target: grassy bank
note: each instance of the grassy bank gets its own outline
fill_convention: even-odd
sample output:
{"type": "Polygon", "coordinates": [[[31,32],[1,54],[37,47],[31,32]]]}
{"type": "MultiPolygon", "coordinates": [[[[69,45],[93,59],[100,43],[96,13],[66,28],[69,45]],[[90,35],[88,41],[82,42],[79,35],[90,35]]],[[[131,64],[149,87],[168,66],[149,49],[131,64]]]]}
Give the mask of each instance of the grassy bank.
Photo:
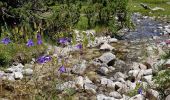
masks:
{"type": "Polygon", "coordinates": [[[167,19],[170,19],[170,4],[167,4],[167,2],[170,2],[169,0],[130,0],[129,3],[129,7],[132,12],[139,12],[143,14],[144,15],[154,16],[158,17],[158,16],[162,18],[163,17],[167,16],[166,20],[167,19]],[[139,3],[144,3],[148,5],[148,6],[152,8],[156,7],[160,7],[165,9],[164,11],[160,10],[156,11],[153,11],[145,9],[139,5],[141,4],[139,3]]]}

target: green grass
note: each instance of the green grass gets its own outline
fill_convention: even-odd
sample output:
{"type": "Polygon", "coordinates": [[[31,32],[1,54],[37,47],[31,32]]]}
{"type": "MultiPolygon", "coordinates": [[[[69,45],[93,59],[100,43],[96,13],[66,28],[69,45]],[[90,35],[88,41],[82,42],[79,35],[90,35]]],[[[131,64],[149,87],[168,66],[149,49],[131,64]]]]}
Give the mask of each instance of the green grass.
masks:
{"type": "Polygon", "coordinates": [[[162,17],[167,16],[167,19],[170,19],[170,5],[165,2],[169,2],[168,1],[170,2],[169,0],[130,0],[129,3],[129,7],[132,12],[139,12],[143,14],[144,15],[152,16],[159,17],[157,16],[162,17]],[[156,7],[160,7],[165,9],[165,11],[160,11],[162,10],[156,11],[147,10],[140,6],[140,3],[144,3],[148,5],[148,6],[152,8],[156,7]]]}

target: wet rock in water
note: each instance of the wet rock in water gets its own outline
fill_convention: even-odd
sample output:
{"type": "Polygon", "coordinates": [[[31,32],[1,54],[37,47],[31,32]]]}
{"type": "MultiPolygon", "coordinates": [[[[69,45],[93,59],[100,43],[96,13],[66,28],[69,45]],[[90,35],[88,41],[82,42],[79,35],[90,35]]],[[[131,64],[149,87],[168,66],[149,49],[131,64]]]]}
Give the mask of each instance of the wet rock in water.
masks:
{"type": "Polygon", "coordinates": [[[146,91],[146,98],[148,98],[150,100],[159,100],[159,92],[155,91],[157,90],[150,89],[146,91]]]}
{"type": "Polygon", "coordinates": [[[83,60],[81,64],[77,64],[72,68],[72,72],[75,74],[79,74],[82,75],[85,71],[87,67],[86,65],[86,61],[84,59],[84,62],[83,60]]]}
{"type": "Polygon", "coordinates": [[[169,95],[164,99],[166,100],[170,100],[170,95],[169,95]]]}
{"type": "MultiPolygon", "coordinates": [[[[129,100],[145,100],[145,97],[143,95],[139,94],[137,95],[136,95],[130,98],[129,100]]],[[[149,98],[149,100],[150,100],[150,99],[149,98]]]]}
{"type": "Polygon", "coordinates": [[[57,84],[56,87],[57,90],[62,91],[69,88],[76,88],[75,82],[73,81],[69,81],[61,84],[57,84]]]}
{"type": "Polygon", "coordinates": [[[20,72],[14,72],[14,77],[16,80],[21,79],[23,78],[23,74],[20,72]]]}
{"type": "Polygon", "coordinates": [[[121,94],[115,91],[114,91],[110,93],[109,92],[109,96],[113,97],[117,99],[121,99],[122,98],[121,94]]]}
{"type": "Polygon", "coordinates": [[[84,86],[84,90],[85,88],[86,92],[94,94],[96,94],[96,92],[97,86],[90,83],[85,83],[84,86]]]}
{"type": "Polygon", "coordinates": [[[98,94],[97,96],[97,100],[115,100],[115,98],[114,97],[110,97],[103,94],[98,94]]]}
{"type": "Polygon", "coordinates": [[[107,75],[107,74],[109,71],[107,67],[101,67],[99,71],[101,74],[106,75],[107,75]]]}
{"type": "Polygon", "coordinates": [[[116,60],[116,56],[110,52],[106,52],[108,53],[105,53],[101,56],[98,58],[101,63],[105,63],[109,66],[112,66],[114,63],[115,58],[116,60]]]}
{"type": "Polygon", "coordinates": [[[115,49],[115,48],[108,44],[109,43],[103,43],[105,44],[101,45],[100,50],[106,50],[111,51],[115,49]]]}
{"type": "Polygon", "coordinates": [[[33,70],[30,68],[26,68],[28,69],[24,69],[23,72],[24,75],[29,76],[33,74],[33,70]]]}

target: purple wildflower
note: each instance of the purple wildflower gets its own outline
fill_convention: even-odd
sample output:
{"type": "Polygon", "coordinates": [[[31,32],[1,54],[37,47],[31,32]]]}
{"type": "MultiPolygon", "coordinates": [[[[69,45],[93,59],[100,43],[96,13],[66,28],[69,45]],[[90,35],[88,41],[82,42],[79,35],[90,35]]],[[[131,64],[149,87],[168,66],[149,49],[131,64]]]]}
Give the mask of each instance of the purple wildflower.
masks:
{"type": "Polygon", "coordinates": [[[82,47],[83,49],[82,44],[79,44],[77,45],[76,46],[77,49],[82,49],[82,47]]]}
{"type": "Polygon", "coordinates": [[[42,44],[42,40],[40,39],[38,39],[37,44],[40,45],[42,44]]]}
{"type": "Polygon", "coordinates": [[[138,90],[138,94],[141,94],[142,96],[142,88],[139,88],[138,90]]]}
{"type": "Polygon", "coordinates": [[[10,39],[6,37],[7,38],[3,38],[1,42],[1,43],[6,44],[6,45],[10,43],[12,41],[10,39]]]}
{"type": "Polygon", "coordinates": [[[61,66],[58,71],[61,73],[65,73],[66,72],[66,68],[63,66],[61,66]]]}
{"type": "Polygon", "coordinates": [[[42,38],[41,37],[40,33],[37,33],[37,38],[38,40],[42,38]]]}
{"type": "Polygon", "coordinates": [[[69,41],[69,39],[67,38],[60,38],[59,41],[59,43],[64,44],[68,43],[69,41]]]}
{"type": "Polygon", "coordinates": [[[38,58],[37,61],[38,63],[42,64],[47,62],[51,60],[51,57],[49,56],[42,56],[38,58]]]}
{"type": "Polygon", "coordinates": [[[26,45],[29,47],[34,46],[34,44],[32,40],[31,39],[29,40],[28,41],[26,45]]]}

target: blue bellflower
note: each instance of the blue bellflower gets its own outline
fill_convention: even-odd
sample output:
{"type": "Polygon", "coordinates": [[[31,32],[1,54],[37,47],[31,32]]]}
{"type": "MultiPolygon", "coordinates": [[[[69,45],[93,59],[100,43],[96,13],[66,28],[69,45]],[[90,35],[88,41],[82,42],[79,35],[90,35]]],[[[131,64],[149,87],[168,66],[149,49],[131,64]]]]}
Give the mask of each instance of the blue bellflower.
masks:
{"type": "Polygon", "coordinates": [[[65,44],[69,42],[69,39],[67,38],[60,38],[59,41],[60,44],[65,44]]]}
{"type": "Polygon", "coordinates": [[[28,41],[26,45],[29,47],[34,46],[34,44],[32,40],[31,39],[29,40],[28,41]]]}
{"type": "Polygon", "coordinates": [[[66,72],[66,68],[63,66],[62,66],[57,70],[61,73],[65,73],[66,72]]]}
{"type": "Polygon", "coordinates": [[[42,41],[40,33],[38,33],[37,36],[37,44],[40,45],[42,44],[42,41]]]}
{"type": "Polygon", "coordinates": [[[12,41],[10,39],[6,37],[7,38],[3,38],[1,42],[1,43],[6,44],[6,45],[10,43],[12,41]]]}
{"type": "Polygon", "coordinates": [[[138,94],[141,94],[142,96],[142,88],[139,88],[138,90],[138,94]]]}
{"type": "Polygon", "coordinates": [[[76,45],[77,50],[78,49],[82,49],[83,48],[82,44],[77,44],[79,45],[76,45]]]}
{"type": "Polygon", "coordinates": [[[38,39],[37,44],[40,45],[42,44],[42,40],[40,39],[38,39]]]}
{"type": "Polygon", "coordinates": [[[42,64],[48,62],[52,59],[50,56],[42,56],[38,58],[37,61],[38,63],[42,64]]]}

